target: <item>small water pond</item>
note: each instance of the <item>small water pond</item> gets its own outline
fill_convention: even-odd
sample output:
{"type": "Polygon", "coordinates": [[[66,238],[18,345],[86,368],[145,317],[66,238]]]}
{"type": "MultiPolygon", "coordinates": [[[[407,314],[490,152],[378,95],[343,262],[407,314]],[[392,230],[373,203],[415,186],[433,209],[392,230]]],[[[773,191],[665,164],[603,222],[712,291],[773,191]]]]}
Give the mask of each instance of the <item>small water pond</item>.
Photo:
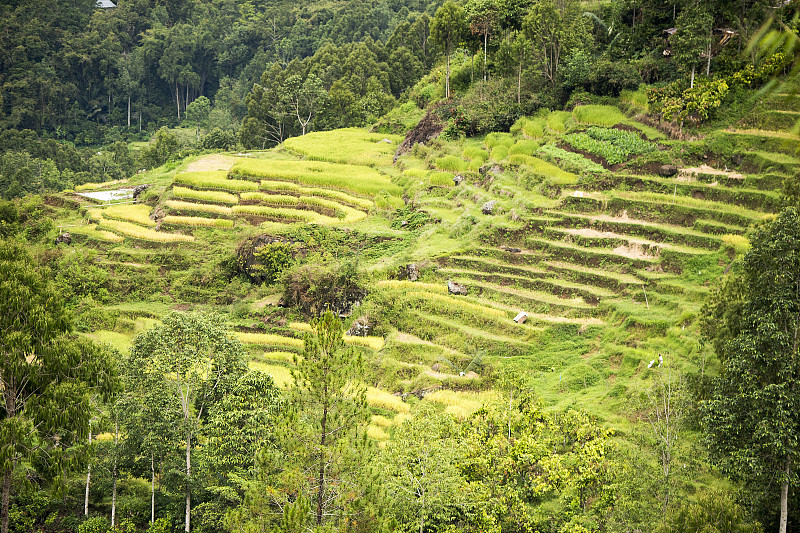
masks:
{"type": "Polygon", "coordinates": [[[109,202],[117,200],[121,200],[133,197],[133,189],[118,189],[114,190],[110,190],[93,192],[79,193],[75,194],[102,202],[109,202]]]}

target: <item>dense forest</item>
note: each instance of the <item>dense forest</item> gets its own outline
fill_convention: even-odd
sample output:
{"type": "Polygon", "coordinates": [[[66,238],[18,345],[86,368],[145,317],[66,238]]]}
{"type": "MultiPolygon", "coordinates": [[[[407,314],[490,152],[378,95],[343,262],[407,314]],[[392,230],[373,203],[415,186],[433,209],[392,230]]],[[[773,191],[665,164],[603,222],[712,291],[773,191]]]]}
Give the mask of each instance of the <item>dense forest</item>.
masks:
{"type": "Polygon", "coordinates": [[[0,532],[467,532],[520,533],[797,531],[800,526],[798,475],[800,455],[800,158],[797,2],[696,0],[356,0],[349,2],[238,0],[140,0],[52,2],[5,0],[0,12],[0,532]]]}

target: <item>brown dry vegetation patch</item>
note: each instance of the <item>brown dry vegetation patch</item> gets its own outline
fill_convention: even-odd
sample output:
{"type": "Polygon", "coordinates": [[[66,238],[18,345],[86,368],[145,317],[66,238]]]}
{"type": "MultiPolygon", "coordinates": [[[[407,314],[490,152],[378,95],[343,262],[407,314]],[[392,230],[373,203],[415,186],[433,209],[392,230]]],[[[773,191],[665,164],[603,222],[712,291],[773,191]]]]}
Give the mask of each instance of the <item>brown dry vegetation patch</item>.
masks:
{"type": "Polygon", "coordinates": [[[620,246],[613,249],[614,254],[619,255],[633,259],[652,259],[657,258],[660,254],[659,248],[653,247],[650,248],[646,251],[641,245],[634,243],[620,246]]]}
{"type": "Polygon", "coordinates": [[[235,164],[235,158],[233,157],[220,154],[212,154],[210,155],[204,156],[188,164],[186,171],[189,172],[212,171],[228,171],[235,164]]]}
{"type": "Polygon", "coordinates": [[[706,164],[695,167],[680,168],[677,180],[682,181],[693,181],[698,174],[712,175],[725,176],[729,178],[744,180],[745,176],[738,172],[716,169],[706,164]]]}

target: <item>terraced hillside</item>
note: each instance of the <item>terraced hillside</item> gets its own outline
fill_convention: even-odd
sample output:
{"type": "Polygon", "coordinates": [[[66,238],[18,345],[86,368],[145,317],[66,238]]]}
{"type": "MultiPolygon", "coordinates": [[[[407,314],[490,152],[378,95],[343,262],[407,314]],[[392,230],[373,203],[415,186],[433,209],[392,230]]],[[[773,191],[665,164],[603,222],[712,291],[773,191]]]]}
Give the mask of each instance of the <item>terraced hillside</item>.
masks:
{"type": "MultiPolygon", "coordinates": [[[[369,400],[376,414],[370,434],[379,441],[388,437],[394,417],[406,417],[409,393],[438,403],[462,417],[478,408],[491,394],[494,378],[504,367],[520,372],[550,406],[579,405],[617,425],[626,425],[625,404],[632,393],[646,386],[656,369],[659,353],[670,368],[706,367],[711,353],[698,342],[697,319],[704,300],[737,255],[747,249],[746,228],[781,209],[778,189],[784,176],[800,164],[794,156],[795,137],[765,130],[719,131],[701,141],[677,142],[607,106],[581,106],[571,113],[557,112],[520,120],[510,133],[421,145],[391,164],[400,137],[349,130],[310,134],[290,141],[271,152],[203,157],[191,163],[139,176],[117,187],[150,183],[144,203],[85,207],[85,200],[72,200],[84,210],[72,216],[95,222],[76,229],[117,270],[156,267],[166,250],[177,246],[197,255],[210,248],[232,251],[243,239],[260,234],[287,239],[299,228],[320,224],[364,242],[360,265],[368,295],[347,319],[347,327],[358,319],[372,329],[367,337],[347,336],[348,344],[363,352],[369,362],[369,400]],[[466,294],[451,294],[447,287],[461,287],[466,294]]],[[[288,384],[294,359],[300,356],[308,318],[279,309],[277,289],[266,286],[256,290],[242,290],[223,307],[251,352],[254,366],[272,374],[278,383],[288,384]]],[[[158,306],[130,304],[115,311],[129,323],[143,316],[153,319],[184,303],[168,289],[158,306]]],[[[91,333],[122,347],[139,327],[130,325],[91,333]]]]}

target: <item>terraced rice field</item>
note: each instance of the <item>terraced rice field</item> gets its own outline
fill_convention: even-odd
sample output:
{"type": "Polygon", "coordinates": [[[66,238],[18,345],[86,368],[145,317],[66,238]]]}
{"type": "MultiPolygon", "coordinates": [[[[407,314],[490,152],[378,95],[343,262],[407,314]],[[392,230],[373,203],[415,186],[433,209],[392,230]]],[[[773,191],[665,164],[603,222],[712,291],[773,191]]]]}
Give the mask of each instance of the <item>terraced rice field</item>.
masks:
{"type": "MultiPolygon", "coordinates": [[[[424,148],[400,158],[396,168],[389,168],[398,138],[350,130],[311,134],[285,143],[294,160],[236,158],[228,171],[179,172],[157,204],[167,214],[154,222],[147,206],[111,210],[97,216],[97,225],[78,230],[97,239],[154,238],[192,239],[194,229],[243,236],[290,223],[355,226],[369,236],[395,239],[404,246],[398,254],[365,261],[369,295],[345,325],[362,315],[372,321],[378,332],[367,337],[344,337],[348,346],[362,354],[373,374],[367,396],[374,413],[370,436],[381,441],[410,409],[409,394],[437,403],[458,416],[467,416],[491,396],[491,380],[505,367],[524,377],[548,406],[591,405],[591,412],[617,413],[628,394],[648,385],[648,363],[662,353],[670,366],[703,365],[709,349],[700,345],[697,321],[704,300],[738,255],[747,249],[746,229],[781,209],[779,190],[783,175],[800,167],[800,160],[783,148],[788,136],[753,130],[727,132],[741,147],[742,164],[734,169],[695,162],[669,178],[635,167],[619,169],[571,151],[561,135],[590,127],[624,125],[627,131],[639,131],[648,145],[666,149],[664,136],[606,106],[585,106],[523,121],[506,133],[424,148]],[[388,226],[403,194],[412,208],[426,212],[432,219],[416,230],[388,226]],[[420,268],[420,280],[397,279],[411,261],[420,268]],[[467,294],[449,294],[448,281],[462,285],[467,294]],[[497,202],[490,215],[481,209],[489,201],[497,202]],[[464,180],[456,186],[452,179],[458,173],[464,180]]],[[[237,334],[252,354],[253,366],[270,373],[283,385],[291,384],[291,370],[310,325],[295,318],[281,326],[262,324],[237,334]]]]}

